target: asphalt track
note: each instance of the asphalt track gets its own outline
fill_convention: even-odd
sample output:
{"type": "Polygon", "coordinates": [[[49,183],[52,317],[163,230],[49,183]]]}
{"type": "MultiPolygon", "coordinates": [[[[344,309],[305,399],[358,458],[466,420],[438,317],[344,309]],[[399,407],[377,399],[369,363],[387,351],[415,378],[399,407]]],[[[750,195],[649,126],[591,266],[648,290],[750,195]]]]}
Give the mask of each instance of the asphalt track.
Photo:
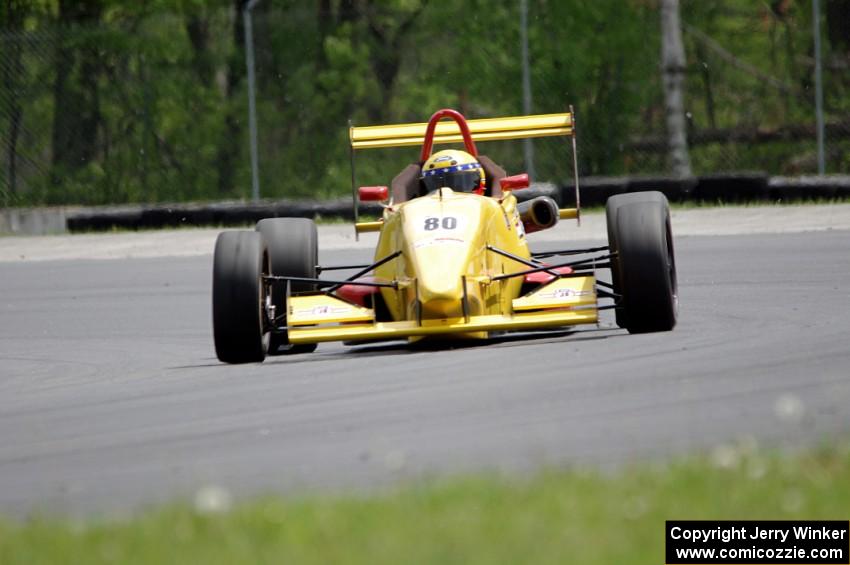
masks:
{"type": "MultiPolygon", "coordinates": [[[[0,514],[21,516],[33,512],[115,515],[178,497],[189,498],[205,485],[217,485],[241,498],[268,492],[345,491],[481,470],[521,474],[546,465],[613,465],[705,450],[728,455],[727,445],[801,446],[847,437],[850,421],[850,230],[811,233],[680,237],[676,240],[680,283],[680,321],[673,333],[633,336],[615,328],[608,312],[598,328],[493,341],[483,346],[425,350],[394,344],[353,348],[325,343],[312,355],[270,358],[262,365],[228,366],[217,363],[212,348],[209,299],[211,256],[0,263],[0,514]]],[[[322,252],[321,262],[369,260],[368,250],[322,252]]]]}

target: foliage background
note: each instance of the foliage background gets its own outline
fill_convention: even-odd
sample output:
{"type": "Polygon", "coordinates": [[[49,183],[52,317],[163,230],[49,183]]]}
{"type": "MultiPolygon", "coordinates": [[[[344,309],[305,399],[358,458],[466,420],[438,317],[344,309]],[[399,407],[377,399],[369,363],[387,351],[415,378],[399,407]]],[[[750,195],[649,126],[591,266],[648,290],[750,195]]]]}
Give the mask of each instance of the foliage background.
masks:
{"type": "MultiPolygon", "coordinates": [[[[0,205],[88,204],[248,198],[250,186],[242,0],[3,0],[0,20],[0,205]]],[[[426,120],[437,107],[456,107],[470,118],[522,114],[519,1],[445,0],[263,0],[254,10],[262,195],[269,198],[340,196],[350,191],[347,120],[359,125],[426,120]]],[[[681,0],[688,68],[686,97],[692,163],[696,174],[758,169],[775,174],[801,174],[815,171],[812,13],[810,0],[681,0]]],[[[529,0],[529,39],[534,112],[563,112],[571,102],[578,113],[580,170],[583,175],[666,173],[663,97],[660,86],[660,20],[657,0],[529,0]]],[[[850,0],[822,0],[828,172],[849,172],[850,160],[850,0]]],[[[386,184],[397,170],[417,157],[413,149],[358,153],[358,181],[386,184]]],[[[569,152],[562,140],[535,140],[537,179],[559,183],[571,175],[569,152]]],[[[482,149],[515,173],[525,169],[519,144],[485,144],[482,149]]]]}

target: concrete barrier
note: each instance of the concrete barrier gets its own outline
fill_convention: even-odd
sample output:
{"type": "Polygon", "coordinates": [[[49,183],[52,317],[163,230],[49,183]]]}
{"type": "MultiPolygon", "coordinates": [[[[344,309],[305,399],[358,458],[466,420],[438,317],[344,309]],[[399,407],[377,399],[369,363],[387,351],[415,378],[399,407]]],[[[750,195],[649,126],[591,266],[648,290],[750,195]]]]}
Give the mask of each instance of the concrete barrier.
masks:
{"type": "Polygon", "coordinates": [[[58,233],[64,233],[67,229],[67,219],[68,209],[63,207],[52,207],[48,208],[8,208],[0,209],[0,234],[33,235],[42,235],[58,233]]]}

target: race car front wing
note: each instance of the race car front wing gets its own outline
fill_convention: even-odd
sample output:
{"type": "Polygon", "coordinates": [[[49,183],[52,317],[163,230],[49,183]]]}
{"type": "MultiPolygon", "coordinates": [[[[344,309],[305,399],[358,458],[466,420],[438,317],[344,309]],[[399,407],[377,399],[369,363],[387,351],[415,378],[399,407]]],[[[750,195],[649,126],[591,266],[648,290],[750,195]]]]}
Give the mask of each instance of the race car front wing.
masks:
{"type": "MultiPolygon", "coordinates": [[[[611,287],[608,283],[596,280],[594,269],[609,267],[610,254],[599,254],[588,259],[582,259],[551,265],[542,264],[538,258],[559,255],[571,255],[583,252],[606,252],[607,248],[541,253],[530,260],[515,258],[529,269],[491,277],[475,277],[480,284],[494,283],[504,279],[542,271],[553,275],[551,281],[512,301],[511,312],[505,314],[469,315],[464,303],[464,315],[456,318],[418,319],[399,321],[377,321],[374,309],[352,303],[331,293],[342,285],[347,284],[392,288],[396,290],[403,286],[416,285],[416,281],[358,281],[357,279],[377,266],[397,257],[400,253],[395,253],[371,265],[348,266],[359,269],[355,275],[344,280],[308,279],[289,277],[267,276],[270,281],[286,282],[286,314],[278,319],[286,319],[286,326],[277,329],[287,331],[289,343],[300,344],[347,340],[382,340],[445,334],[499,331],[517,331],[552,328],[562,326],[597,323],[599,310],[616,306],[599,306],[599,297],[618,299],[616,295],[602,287],[611,287]],[[314,282],[328,290],[298,295],[290,295],[290,282],[314,282]],[[569,266],[576,270],[566,276],[556,269],[569,266]]],[[[488,247],[490,251],[504,255],[510,255],[496,248],[488,247]]],[[[334,270],[333,266],[321,270],[334,270]]]]}

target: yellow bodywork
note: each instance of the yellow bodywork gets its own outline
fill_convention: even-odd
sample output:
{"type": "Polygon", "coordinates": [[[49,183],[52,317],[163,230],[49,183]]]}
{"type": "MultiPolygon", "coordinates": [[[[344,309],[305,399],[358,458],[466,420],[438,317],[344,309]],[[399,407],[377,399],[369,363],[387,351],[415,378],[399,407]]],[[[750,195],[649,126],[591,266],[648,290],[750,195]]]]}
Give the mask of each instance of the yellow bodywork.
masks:
{"type": "MultiPolygon", "coordinates": [[[[555,136],[573,136],[573,113],[561,113],[500,118],[471,119],[466,122],[475,141],[490,141],[555,136]]],[[[406,124],[357,127],[350,128],[350,142],[353,149],[381,148],[422,145],[428,123],[406,124]]],[[[434,144],[463,142],[462,136],[458,125],[453,122],[442,122],[436,125],[434,144]]]]}
{"type": "Polygon", "coordinates": [[[491,331],[510,331],[544,329],[572,325],[597,323],[597,314],[595,310],[526,314],[513,316],[489,315],[473,317],[467,323],[464,319],[424,320],[420,324],[413,320],[370,324],[344,325],[332,327],[301,328],[289,331],[289,341],[294,344],[301,344],[345,340],[367,340],[412,338],[452,334],[467,336],[471,333],[485,335],[491,331]]]}
{"type": "MultiPolygon", "coordinates": [[[[514,195],[508,190],[499,199],[444,188],[425,196],[386,206],[381,220],[354,224],[356,233],[380,232],[374,262],[399,254],[373,270],[374,282],[388,284],[379,290],[392,320],[378,320],[374,311],[325,294],[287,297],[287,326],[289,342],[299,344],[341,340],[362,340],[406,338],[411,340],[449,334],[453,337],[486,338],[492,331],[529,330],[597,322],[598,310],[594,276],[558,277],[521,297],[524,275],[503,278],[499,276],[530,270],[529,265],[492,250],[493,248],[529,262],[531,257],[514,195]]],[[[567,113],[464,120],[475,142],[550,136],[573,137],[573,165],[575,170],[575,121],[572,109],[567,113]]],[[[428,123],[351,127],[349,133],[353,161],[355,150],[421,145],[425,140],[428,123]]],[[[456,120],[435,123],[433,144],[455,143],[464,140],[456,120]]],[[[560,219],[579,219],[579,206],[559,211],[560,219]]]]}
{"type": "Polygon", "coordinates": [[[429,195],[385,208],[382,220],[368,225],[381,231],[375,254],[376,262],[400,250],[400,255],[376,268],[373,274],[375,282],[395,283],[395,287],[381,287],[380,292],[393,321],[376,321],[374,311],[325,295],[296,296],[288,298],[288,340],[294,344],[326,341],[401,338],[417,339],[423,336],[451,334],[466,338],[486,338],[491,331],[536,329],[597,322],[595,280],[593,276],[557,278],[525,297],[520,296],[524,276],[493,280],[497,276],[529,270],[523,263],[489,250],[489,246],[529,261],[531,256],[516,206],[516,198],[509,192],[499,199],[444,188],[429,195]]]}

